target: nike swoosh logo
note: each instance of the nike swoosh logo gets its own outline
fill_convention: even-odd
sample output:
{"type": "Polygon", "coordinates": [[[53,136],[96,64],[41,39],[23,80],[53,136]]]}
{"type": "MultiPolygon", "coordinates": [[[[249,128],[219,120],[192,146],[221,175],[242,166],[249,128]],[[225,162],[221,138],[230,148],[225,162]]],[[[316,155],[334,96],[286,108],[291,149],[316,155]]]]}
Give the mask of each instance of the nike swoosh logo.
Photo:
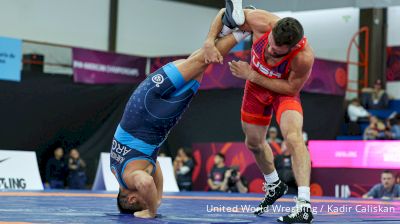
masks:
{"type": "Polygon", "coordinates": [[[0,159],[0,163],[1,163],[11,158],[6,158],[1,160],[0,159]]]}

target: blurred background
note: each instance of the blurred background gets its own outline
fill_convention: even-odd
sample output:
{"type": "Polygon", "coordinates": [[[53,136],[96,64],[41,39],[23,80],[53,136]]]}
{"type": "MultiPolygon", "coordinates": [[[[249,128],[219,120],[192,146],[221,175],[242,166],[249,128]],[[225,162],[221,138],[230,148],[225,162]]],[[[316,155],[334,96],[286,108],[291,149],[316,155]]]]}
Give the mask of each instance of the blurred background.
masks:
{"type": "MultiPolygon", "coordinates": [[[[75,189],[91,189],[100,165],[100,152],[109,152],[113,135],[127,101],[136,86],[152,71],[172,60],[185,57],[202,46],[212,21],[225,2],[221,0],[78,0],[0,0],[0,150],[35,151],[42,183],[51,188],[49,180],[55,179],[53,187],[75,189]]],[[[400,1],[312,0],[248,1],[243,4],[273,12],[282,17],[295,17],[303,24],[307,38],[316,55],[313,72],[301,95],[304,112],[304,137],[308,142],[313,164],[312,189],[314,195],[361,196],[378,181],[383,170],[390,169],[395,177],[400,170],[400,128],[399,120],[400,100],[400,1]],[[337,172],[346,172],[348,177],[338,176],[337,172]]],[[[175,176],[182,191],[190,184],[190,190],[209,190],[207,182],[214,165],[216,153],[223,153],[226,166],[243,174],[248,192],[260,192],[262,178],[249,151],[245,147],[240,122],[240,111],[244,82],[232,77],[226,64],[230,60],[249,60],[250,38],[237,45],[225,59],[225,65],[212,65],[206,72],[202,87],[180,122],[173,130],[161,150],[162,156],[171,157],[175,176]],[[190,166],[190,172],[179,171],[184,166],[190,166]]],[[[274,120],[268,139],[282,168],[283,176],[290,177],[290,155],[286,154],[277,124],[274,120]]],[[[17,184],[8,184],[9,189],[26,189],[17,184]]],[[[0,176],[7,176],[8,170],[0,172],[0,176]]],[[[10,158],[5,152],[0,160],[10,158]]]]}

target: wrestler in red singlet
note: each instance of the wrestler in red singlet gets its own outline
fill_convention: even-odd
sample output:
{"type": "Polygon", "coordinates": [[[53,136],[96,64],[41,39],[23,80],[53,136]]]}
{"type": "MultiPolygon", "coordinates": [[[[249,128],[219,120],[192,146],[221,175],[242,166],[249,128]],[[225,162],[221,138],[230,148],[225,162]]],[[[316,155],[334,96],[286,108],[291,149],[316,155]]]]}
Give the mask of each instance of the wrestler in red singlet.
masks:
{"type": "MultiPolygon", "coordinates": [[[[247,81],[246,83],[242,105],[241,112],[242,121],[253,124],[267,126],[270,124],[273,110],[276,114],[276,119],[279,124],[280,121],[280,117],[283,112],[287,110],[296,110],[302,114],[302,108],[299,95],[293,96],[288,96],[276,93],[262,87],[254,83],[247,81]]],[[[284,57],[278,62],[273,65],[268,64],[265,59],[265,52],[268,47],[268,40],[270,32],[267,32],[253,43],[251,54],[251,67],[260,74],[272,79],[288,79],[290,71],[290,64],[292,59],[303,49],[307,42],[305,36],[290,53],[284,57]]]]}

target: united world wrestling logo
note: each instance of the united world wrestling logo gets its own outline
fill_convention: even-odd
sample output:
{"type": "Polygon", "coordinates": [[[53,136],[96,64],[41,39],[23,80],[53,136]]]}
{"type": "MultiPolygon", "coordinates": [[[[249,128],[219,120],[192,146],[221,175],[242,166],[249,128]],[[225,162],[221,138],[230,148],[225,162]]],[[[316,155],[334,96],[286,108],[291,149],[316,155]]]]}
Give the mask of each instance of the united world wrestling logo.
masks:
{"type": "Polygon", "coordinates": [[[152,77],[152,81],[156,84],[156,87],[160,87],[160,86],[164,81],[164,77],[160,74],[158,74],[152,77]]]}

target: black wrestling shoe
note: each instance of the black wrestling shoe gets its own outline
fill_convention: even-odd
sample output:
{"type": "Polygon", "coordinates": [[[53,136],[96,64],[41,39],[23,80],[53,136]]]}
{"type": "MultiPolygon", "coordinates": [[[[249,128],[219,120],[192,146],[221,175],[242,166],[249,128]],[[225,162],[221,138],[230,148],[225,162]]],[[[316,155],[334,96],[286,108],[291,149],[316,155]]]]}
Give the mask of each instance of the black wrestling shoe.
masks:
{"type": "Polygon", "coordinates": [[[303,200],[297,200],[296,205],[291,214],[278,218],[277,221],[283,223],[312,223],[314,216],[313,218],[312,210],[310,202],[303,200]]]}
{"type": "Polygon", "coordinates": [[[254,214],[259,216],[260,215],[264,213],[268,207],[275,203],[275,201],[287,193],[288,189],[288,187],[285,183],[280,180],[270,184],[264,183],[263,189],[266,193],[264,198],[260,204],[258,206],[254,214]]]}
{"type": "Polygon", "coordinates": [[[232,29],[240,26],[244,24],[245,20],[245,17],[244,12],[242,6],[242,0],[225,0],[226,4],[225,6],[226,8],[225,12],[222,18],[222,20],[223,24],[232,29]]]}

